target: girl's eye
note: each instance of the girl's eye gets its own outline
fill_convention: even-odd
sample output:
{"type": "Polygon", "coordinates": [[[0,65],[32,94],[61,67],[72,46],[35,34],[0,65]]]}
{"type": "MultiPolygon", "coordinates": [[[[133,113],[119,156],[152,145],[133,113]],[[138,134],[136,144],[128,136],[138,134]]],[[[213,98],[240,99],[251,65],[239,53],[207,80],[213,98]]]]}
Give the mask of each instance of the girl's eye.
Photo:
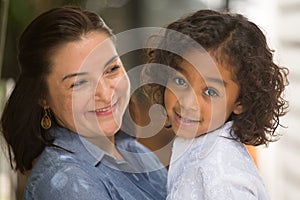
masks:
{"type": "Polygon", "coordinates": [[[120,66],[118,65],[113,65],[113,66],[109,68],[106,72],[106,74],[114,73],[115,72],[119,69],[120,69],[120,66]]]}
{"type": "Polygon", "coordinates": [[[87,82],[86,80],[79,80],[75,82],[71,85],[71,88],[77,87],[87,82]]]}
{"type": "Polygon", "coordinates": [[[182,86],[186,86],[188,84],[186,82],[183,78],[177,77],[175,78],[174,79],[175,83],[178,85],[182,86]]]}
{"type": "Polygon", "coordinates": [[[219,96],[218,92],[216,92],[218,91],[212,88],[207,88],[204,92],[207,96],[211,97],[215,97],[219,96]]]}

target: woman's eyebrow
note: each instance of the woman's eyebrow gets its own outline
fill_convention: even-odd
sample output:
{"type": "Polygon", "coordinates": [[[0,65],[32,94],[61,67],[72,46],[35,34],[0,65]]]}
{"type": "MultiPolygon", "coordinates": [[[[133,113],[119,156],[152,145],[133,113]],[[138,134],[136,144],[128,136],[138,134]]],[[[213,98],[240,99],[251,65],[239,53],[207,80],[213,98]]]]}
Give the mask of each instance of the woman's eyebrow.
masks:
{"type": "Polygon", "coordinates": [[[63,77],[62,80],[63,81],[69,78],[71,78],[77,76],[85,75],[88,73],[86,72],[82,72],[78,73],[75,73],[69,74],[63,77]]]}
{"type": "MultiPolygon", "coordinates": [[[[63,77],[62,80],[63,81],[69,78],[71,78],[77,76],[85,75],[88,73],[86,72],[78,72],[80,73],[75,73],[69,74],[63,77]]],[[[104,65],[104,67],[108,66],[108,65],[114,61],[114,60],[120,56],[117,55],[115,55],[107,61],[104,65]]]]}
{"type": "Polygon", "coordinates": [[[107,61],[104,65],[104,67],[105,67],[111,63],[117,58],[120,56],[117,55],[115,55],[107,61]]]}

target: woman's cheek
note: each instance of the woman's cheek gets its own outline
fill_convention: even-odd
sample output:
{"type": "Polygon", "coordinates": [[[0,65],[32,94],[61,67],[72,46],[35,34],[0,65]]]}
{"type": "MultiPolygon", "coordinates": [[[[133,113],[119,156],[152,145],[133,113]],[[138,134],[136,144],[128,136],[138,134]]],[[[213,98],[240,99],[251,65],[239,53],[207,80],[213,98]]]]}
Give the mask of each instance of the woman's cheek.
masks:
{"type": "Polygon", "coordinates": [[[117,90],[123,95],[125,95],[126,99],[129,98],[130,94],[130,85],[129,78],[125,75],[123,76],[119,79],[119,80],[117,84],[116,89],[117,90]]]}

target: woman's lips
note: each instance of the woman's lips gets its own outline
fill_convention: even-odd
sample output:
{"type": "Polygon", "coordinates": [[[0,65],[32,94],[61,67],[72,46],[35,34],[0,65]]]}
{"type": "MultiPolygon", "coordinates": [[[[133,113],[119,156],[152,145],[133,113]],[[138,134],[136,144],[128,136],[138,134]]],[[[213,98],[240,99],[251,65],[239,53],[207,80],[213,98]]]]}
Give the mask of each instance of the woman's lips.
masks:
{"type": "Polygon", "coordinates": [[[112,115],[115,110],[116,110],[117,106],[117,102],[115,103],[111,106],[104,107],[99,109],[97,109],[95,110],[90,112],[94,112],[97,116],[105,116],[112,115]]]}
{"type": "Polygon", "coordinates": [[[192,126],[196,124],[200,123],[200,120],[196,120],[183,117],[179,114],[177,112],[173,112],[175,113],[175,119],[176,121],[179,125],[192,126]]]}

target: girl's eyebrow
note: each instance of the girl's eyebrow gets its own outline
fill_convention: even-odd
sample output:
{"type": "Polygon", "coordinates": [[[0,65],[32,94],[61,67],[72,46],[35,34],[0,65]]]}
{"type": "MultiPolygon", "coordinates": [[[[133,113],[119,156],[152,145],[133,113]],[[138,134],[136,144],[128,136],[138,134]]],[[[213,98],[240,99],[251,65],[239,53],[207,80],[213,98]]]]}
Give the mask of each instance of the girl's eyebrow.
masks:
{"type": "MultiPolygon", "coordinates": [[[[211,82],[216,83],[222,86],[226,87],[227,83],[227,81],[226,83],[223,79],[214,77],[204,77],[207,82],[211,82]]],[[[179,72],[183,74],[188,74],[188,72],[183,68],[179,66],[176,66],[175,69],[179,72]]]]}
{"type": "MultiPolygon", "coordinates": [[[[71,78],[77,76],[85,75],[88,73],[86,72],[78,72],[80,73],[75,73],[69,74],[63,77],[62,80],[63,81],[69,78],[71,78]]],[[[120,56],[117,55],[115,55],[107,61],[104,65],[104,67],[108,66],[108,65],[114,61],[114,60],[120,56]]]]}
{"type": "Polygon", "coordinates": [[[209,82],[213,82],[223,86],[226,87],[227,83],[222,79],[213,77],[205,77],[205,81],[206,80],[209,82]]]}
{"type": "Polygon", "coordinates": [[[86,72],[79,72],[81,73],[77,73],[69,74],[63,77],[62,80],[63,81],[69,78],[75,77],[76,76],[85,75],[88,73],[86,72]]]}

